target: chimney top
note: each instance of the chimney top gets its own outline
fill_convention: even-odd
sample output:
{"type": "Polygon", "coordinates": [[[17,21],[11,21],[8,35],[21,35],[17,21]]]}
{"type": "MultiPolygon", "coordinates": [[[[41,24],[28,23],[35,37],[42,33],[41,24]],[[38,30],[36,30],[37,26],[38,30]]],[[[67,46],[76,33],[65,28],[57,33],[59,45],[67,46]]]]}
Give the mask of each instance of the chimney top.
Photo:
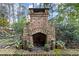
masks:
{"type": "Polygon", "coordinates": [[[28,9],[32,12],[30,13],[38,13],[43,12],[41,13],[46,13],[46,10],[49,10],[49,8],[30,8],[28,9]]]}

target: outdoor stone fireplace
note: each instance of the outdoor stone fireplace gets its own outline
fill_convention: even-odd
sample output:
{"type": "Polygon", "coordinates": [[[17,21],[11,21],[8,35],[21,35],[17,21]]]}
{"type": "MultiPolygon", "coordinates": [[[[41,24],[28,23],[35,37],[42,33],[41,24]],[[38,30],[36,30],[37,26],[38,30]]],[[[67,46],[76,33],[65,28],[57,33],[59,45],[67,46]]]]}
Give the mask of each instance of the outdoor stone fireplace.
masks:
{"type": "Polygon", "coordinates": [[[24,27],[23,40],[26,41],[30,41],[34,47],[42,47],[46,44],[52,40],[55,41],[55,34],[54,27],[49,24],[48,21],[48,8],[29,8],[30,12],[30,15],[29,13],[30,17],[28,24],[24,27]]]}

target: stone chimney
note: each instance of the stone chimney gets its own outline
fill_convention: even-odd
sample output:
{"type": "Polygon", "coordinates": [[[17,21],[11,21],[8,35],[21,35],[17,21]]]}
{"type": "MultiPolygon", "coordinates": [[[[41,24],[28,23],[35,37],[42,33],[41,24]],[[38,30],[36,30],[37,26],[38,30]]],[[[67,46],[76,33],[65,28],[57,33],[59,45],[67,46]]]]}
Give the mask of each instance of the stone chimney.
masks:
{"type": "Polygon", "coordinates": [[[51,27],[49,23],[48,22],[48,8],[29,8],[30,14],[29,13],[30,17],[30,20],[29,18],[30,22],[24,27],[23,40],[30,41],[34,47],[44,47],[45,45],[46,44],[50,42],[52,39],[54,42],[55,38],[55,34],[53,26],[51,27]]]}

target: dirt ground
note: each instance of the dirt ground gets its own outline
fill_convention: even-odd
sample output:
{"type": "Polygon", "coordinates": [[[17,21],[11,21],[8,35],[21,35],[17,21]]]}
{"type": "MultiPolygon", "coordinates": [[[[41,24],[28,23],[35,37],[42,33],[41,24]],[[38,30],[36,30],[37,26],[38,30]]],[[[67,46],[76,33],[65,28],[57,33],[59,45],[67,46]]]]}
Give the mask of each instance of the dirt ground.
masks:
{"type": "Polygon", "coordinates": [[[0,55],[4,55],[5,57],[5,55],[10,56],[79,56],[79,49],[62,49],[64,50],[58,49],[52,50],[48,52],[44,51],[36,51],[38,52],[32,51],[30,53],[30,51],[19,49],[20,50],[16,49],[0,49],[0,55]]]}

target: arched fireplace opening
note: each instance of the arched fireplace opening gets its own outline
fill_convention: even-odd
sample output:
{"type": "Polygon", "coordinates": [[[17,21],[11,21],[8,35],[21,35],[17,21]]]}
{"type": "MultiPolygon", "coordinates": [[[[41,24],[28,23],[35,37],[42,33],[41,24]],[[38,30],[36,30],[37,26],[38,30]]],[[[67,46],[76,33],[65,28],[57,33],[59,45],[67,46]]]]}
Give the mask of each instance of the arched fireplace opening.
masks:
{"type": "Polygon", "coordinates": [[[44,34],[39,32],[39,33],[34,34],[32,35],[33,39],[33,43],[35,47],[43,47],[45,45],[46,41],[47,35],[44,34]]]}

